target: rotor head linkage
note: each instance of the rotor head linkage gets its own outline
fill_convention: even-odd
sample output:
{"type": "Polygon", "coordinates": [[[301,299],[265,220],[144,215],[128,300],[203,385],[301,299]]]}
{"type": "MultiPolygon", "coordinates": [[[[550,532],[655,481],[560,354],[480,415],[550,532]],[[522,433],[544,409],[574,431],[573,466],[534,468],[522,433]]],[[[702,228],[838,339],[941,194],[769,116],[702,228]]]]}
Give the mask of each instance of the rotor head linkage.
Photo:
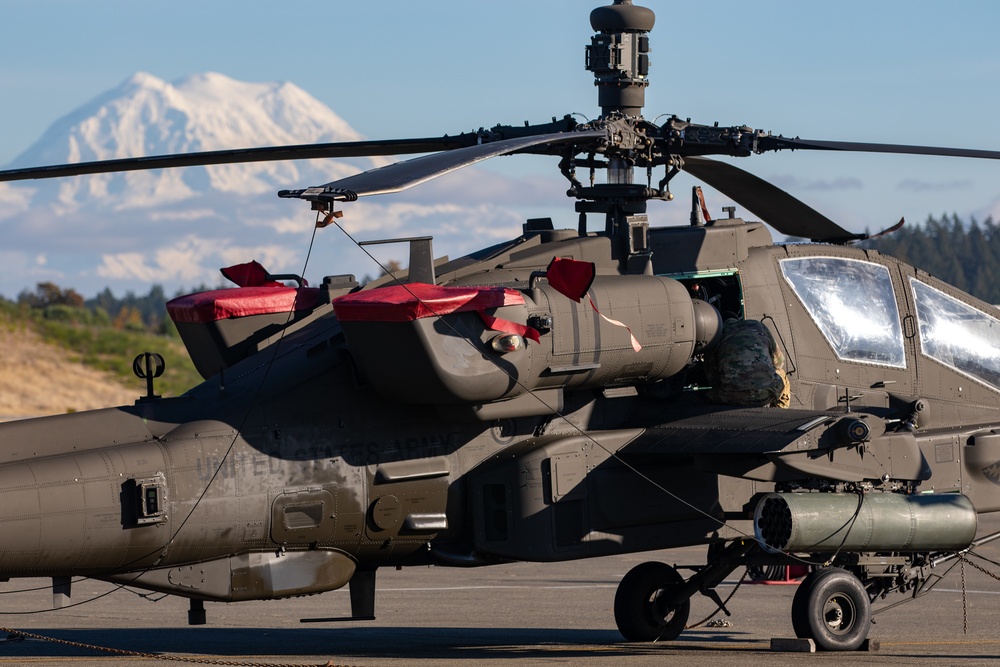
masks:
{"type": "Polygon", "coordinates": [[[614,111],[628,116],[640,117],[645,98],[645,89],[649,84],[647,77],[649,66],[649,39],[647,33],[654,27],[655,15],[651,9],[633,5],[631,0],[615,0],[613,5],[597,8],[592,11],[590,18],[593,29],[599,33],[591,38],[591,43],[586,49],[586,69],[594,73],[596,85],[599,89],[599,104],[605,117],[614,111]]]}

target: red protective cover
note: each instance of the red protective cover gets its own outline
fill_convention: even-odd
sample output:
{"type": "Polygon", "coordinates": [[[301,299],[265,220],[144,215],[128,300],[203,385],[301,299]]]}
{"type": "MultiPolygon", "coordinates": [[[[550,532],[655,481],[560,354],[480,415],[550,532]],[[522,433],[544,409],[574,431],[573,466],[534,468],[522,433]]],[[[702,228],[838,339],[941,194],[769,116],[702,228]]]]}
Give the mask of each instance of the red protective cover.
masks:
{"type": "Polygon", "coordinates": [[[337,318],[341,321],[354,321],[403,322],[457,312],[477,311],[504,306],[524,304],[524,297],[519,291],[497,287],[445,287],[419,283],[411,283],[404,285],[393,285],[349,294],[334,300],[333,305],[337,318]]]}
{"type": "Polygon", "coordinates": [[[319,302],[319,288],[291,288],[279,284],[274,286],[245,287],[202,292],[179,297],[169,301],[166,305],[168,313],[174,322],[183,322],[206,323],[225,319],[245,317],[255,315],[297,311],[313,309],[319,302]]]}
{"type": "Polygon", "coordinates": [[[595,263],[565,258],[554,257],[547,268],[546,275],[549,284],[560,293],[579,303],[589,290],[594,281],[596,274],[595,263]]]}
{"type": "Polygon", "coordinates": [[[264,267],[255,260],[247,263],[235,265],[220,269],[222,275],[241,287],[278,286],[282,284],[270,279],[268,273],[264,267]]]}

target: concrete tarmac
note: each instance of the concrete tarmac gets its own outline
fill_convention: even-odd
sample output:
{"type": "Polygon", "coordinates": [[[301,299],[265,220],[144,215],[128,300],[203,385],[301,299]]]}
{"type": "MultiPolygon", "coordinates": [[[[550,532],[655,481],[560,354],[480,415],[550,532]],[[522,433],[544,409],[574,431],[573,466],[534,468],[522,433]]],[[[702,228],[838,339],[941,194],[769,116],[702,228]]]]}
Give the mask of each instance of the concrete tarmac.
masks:
{"type": "MultiPolygon", "coordinates": [[[[347,589],[316,596],[281,601],[206,605],[208,624],[188,627],[186,599],[148,595],[91,580],[73,583],[72,606],[52,611],[49,580],[12,580],[0,586],[0,666],[183,664],[399,666],[478,665],[513,667],[542,664],[640,666],[682,661],[688,666],[715,665],[728,661],[744,665],[854,664],[1000,666],[1000,566],[977,558],[970,559],[993,574],[965,565],[965,586],[958,565],[927,595],[877,616],[869,637],[880,644],[878,651],[810,654],[771,651],[771,638],[791,638],[790,605],[795,585],[741,585],[728,605],[733,616],[717,615],[730,625],[689,628],[674,642],[642,644],[624,642],[615,627],[612,609],[617,582],[632,566],[650,559],[682,565],[702,564],[702,547],[557,564],[517,564],[474,569],[416,568],[379,570],[375,622],[303,623],[299,620],[349,615],[347,589]],[[30,638],[4,640],[10,628],[64,641],[160,656],[143,657],[30,638]]],[[[709,616],[717,606],[705,597],[694,597],[689,624],[709,616]]],[[[999,540],[976,551],[1000,564],[999,540]]],[[[982,519],[980,534],[1000,530],[1000,516],[982,519]]],[[[743,574],[741,568],[718,590],[725,599],[743,574]]],[[[898,595],[876,604],[875,609],[904,598],[898,595]]]]}

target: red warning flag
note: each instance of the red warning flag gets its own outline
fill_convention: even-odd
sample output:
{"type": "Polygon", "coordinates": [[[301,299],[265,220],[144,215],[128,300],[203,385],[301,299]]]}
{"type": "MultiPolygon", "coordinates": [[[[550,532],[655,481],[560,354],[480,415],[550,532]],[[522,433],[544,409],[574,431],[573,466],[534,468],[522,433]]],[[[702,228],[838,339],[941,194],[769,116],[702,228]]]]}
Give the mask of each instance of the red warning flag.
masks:
{"type": "MultiPolygon", "coordinates": [[[[589,290],[592,285],[596,275],[596,267],[594,263],[564,258],[554,257],[548,266],[546,274],[549,285],[562,294],[579,303],[589,290]]],[[[592,299],[588,299],[593,310],[603,319],[614,326],[624,327],[629,333],[631,345],[634,351],[638,352],[643,348],[627,325],[619,321],[608,318],[598,310],[592,299]]]]}

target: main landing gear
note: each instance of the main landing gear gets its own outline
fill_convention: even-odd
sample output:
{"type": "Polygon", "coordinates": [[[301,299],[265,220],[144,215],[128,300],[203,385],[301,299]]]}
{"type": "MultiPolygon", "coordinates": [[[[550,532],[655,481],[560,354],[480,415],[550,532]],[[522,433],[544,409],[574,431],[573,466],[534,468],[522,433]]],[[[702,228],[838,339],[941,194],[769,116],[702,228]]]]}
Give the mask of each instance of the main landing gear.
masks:
{"type": "Polygon", "coordinates": [[[614,613],[617,626],[622,635],[629,641],[668,641],[677,638],[684,629],[690,612],[690,595],[684,597],[681,590],[685,580],[673,567],[659,562],[646,562],[630,570],[621,581],[615,596],[614,613]]]}
{"type": "Polygon", "coordinates": [[[730,615],[715,589],[735,568],[745,563],[747,553],[756,548],[756,542],[737,541],[727,546],[715,545],[709,548],[708,564],[686,580],[671,566],[658,562],[643,563],[630,570],[621,580],[615,596],[614,611],[617,628],[628,641],[668,641],[677,638],[685,628],[690,610],[690,599],[697,591],[712,599],[726,614],[730,615]]]}
{"type": "Polygon", "coordinates": [[[813,571],[801,582],[794,596],[791,609],[792,625],[797,637],[814,640],[818,649],[832,651],[851,651],[859,648],[867,637],[871,624],[871,606],[868,594],[858,578],[849,571],[834,566],[813,571]]]}
{"type": "MultiPolygon", "coordinates": [[[[614,617],[619,630],[627,641],[669,641],[677,638],[685,628],[690,612],[690,599],[697,591],[715,601],[723,611],[730,615],[715,590],[716,586],[738,566],[747,564],[746,547],[733,545],[719,551],[709,562],[686,581],[674,567],[658,562],[642,563],[628,572],[619,583],[614,602],[614,617]]],[[[872,617],[870,596],[862,583],[851,571],[837,567],[827,567],[811,572],[799,586],[794,596],[791,609],[793,629],[797,637],[814,641],[818,649],[829,651],[851,651],[859,649],[867,638],[872,617]]]]}

